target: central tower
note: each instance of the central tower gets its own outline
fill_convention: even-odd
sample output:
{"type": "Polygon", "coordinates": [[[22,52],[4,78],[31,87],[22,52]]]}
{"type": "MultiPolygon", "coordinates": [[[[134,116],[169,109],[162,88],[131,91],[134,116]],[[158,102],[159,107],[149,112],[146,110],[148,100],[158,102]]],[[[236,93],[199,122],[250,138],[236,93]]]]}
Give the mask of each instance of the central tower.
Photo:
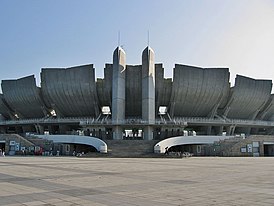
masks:
{"type": "Polygon", "coordinates": [[[155,67],[154,56],[154,52],[150,47],[146,47],[143,52],[142,55],[142,120],[146,122],[146,126],[144,128],[144,139],[148,140],[152,140],[153,138],[153,126],[155,123],[155,67]]]}
{"type": "Polygon", "coordinates": [[[122,139],[123,137],[123,131],[121,125],[123,125],[125,120],[125,78],[126,60],[126,56],[125,52],[121,47],[117,47],[114,52],[113,55],[113,60],[112,91],[112,123],[114,127],[113,139],[122,139]]]}

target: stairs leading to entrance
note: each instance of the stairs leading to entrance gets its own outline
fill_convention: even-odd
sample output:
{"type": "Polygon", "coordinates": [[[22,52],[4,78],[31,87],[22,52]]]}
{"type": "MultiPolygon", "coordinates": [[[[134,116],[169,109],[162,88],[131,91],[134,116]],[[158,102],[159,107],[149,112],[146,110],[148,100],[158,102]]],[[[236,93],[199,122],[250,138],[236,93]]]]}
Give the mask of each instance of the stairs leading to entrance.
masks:
{"type": "Polygon", "coordinates": [[[17,134],[0,134],[0,138],[1,140],[5,140],[8,147],[10,142],[11,141],[15,141],[16,143],[20,143],[20,146],[28,147],[30,146],[34,146],[34,144],[32,142],[25,138],[17,134]]]}
{"type": "Polygon", "coordinates": [[[38,146],[44,149],[44,150],[48,150],[49,151],[53,144],[53,141],[48,140],[36,137],[37,136],[32,136],[30,137],[26,137],[27,140],[32,143],[36,146],[38,146]]]}
{"type": "Polygon", "coordinates": [[[108,156],[113,157],[143,157],[154,156],[154,145],[160,140],[103,140],[107,143],[108,147],[108,156]]]}
{"type": "Polygon", "coordinates": [[[238,137],[232,137],[234,138],[227,139],[220,141],[220,150],[221,154],[218,155],[223,156],[229,156],[230,152],[231,152],[231,148],[240,141],[243,139],[238,137]]]}

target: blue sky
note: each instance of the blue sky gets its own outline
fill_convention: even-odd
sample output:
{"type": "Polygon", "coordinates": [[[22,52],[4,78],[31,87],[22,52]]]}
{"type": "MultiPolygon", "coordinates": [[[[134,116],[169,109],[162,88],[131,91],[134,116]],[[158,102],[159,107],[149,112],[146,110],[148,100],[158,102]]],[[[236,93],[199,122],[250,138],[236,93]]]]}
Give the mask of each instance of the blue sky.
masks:
{"type": "Polygon", "coordinates": [[[207,67],[230,67],[232,85],[233,84],[236,73],[254,78],[270,79],[274,80],[274,0],[268,0],[174,0],[61,0],[0,0],[0,79],[15,79],[34,74],[37,79],[37,85],[40,84],[40,68],[59,67],[67,67],[91,63],[95,65],[97,77],[103,77],[104,63],[112,63],[112,53],[117,45],[118,30],[121,35],[121,44],[127,53],[127,64],[141,64],[141,51],[147,46],[147,30],[150,34],[150,46],[154,49],[156,62],[164,64],[166,77],[172,77],[172,71],[175,63],[179,63],[207,67]]]}

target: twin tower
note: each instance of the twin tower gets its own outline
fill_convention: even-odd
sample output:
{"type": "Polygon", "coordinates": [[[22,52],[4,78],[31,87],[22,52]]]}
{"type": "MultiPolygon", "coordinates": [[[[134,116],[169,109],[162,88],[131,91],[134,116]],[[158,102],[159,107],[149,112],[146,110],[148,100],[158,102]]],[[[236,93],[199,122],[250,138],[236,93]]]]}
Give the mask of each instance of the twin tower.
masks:
{"type": "MultiPolygon", "coordinates": [[[[114,125],[113,130],[113,139],[123,139],[123,130],[122,126],[125,121],[125,104],[126,99],[125,95],[126,85],[125,79],[126,63],[126,56],[125,52],[121,47],[117,47],[113,54],[113,65],[112,88],[112,124],[114,125]]],[[[155,73],[154,52],[150,47],[146,47],[142,54],[142,120],[146,123],[143,131],[144,135],[144,139],[149,140],[153,140],[153,126],[155,123],[155,73]]]]}

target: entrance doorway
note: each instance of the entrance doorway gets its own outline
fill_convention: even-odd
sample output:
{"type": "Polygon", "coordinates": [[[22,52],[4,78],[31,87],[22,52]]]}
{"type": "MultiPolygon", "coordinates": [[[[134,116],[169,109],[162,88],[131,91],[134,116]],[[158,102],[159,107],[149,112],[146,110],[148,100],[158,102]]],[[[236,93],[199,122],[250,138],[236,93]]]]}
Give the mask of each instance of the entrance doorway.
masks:
{"type": "Polygon", "coordinates": [[[274,142],[266,142],[268,143],[264,143],[264,156],[274,156],[274,142]]]}
{"type": "Polygon", "coordinates": [[[3,151],[5,151],[5,141],[0,141],[0,149],[3,151]]]}

